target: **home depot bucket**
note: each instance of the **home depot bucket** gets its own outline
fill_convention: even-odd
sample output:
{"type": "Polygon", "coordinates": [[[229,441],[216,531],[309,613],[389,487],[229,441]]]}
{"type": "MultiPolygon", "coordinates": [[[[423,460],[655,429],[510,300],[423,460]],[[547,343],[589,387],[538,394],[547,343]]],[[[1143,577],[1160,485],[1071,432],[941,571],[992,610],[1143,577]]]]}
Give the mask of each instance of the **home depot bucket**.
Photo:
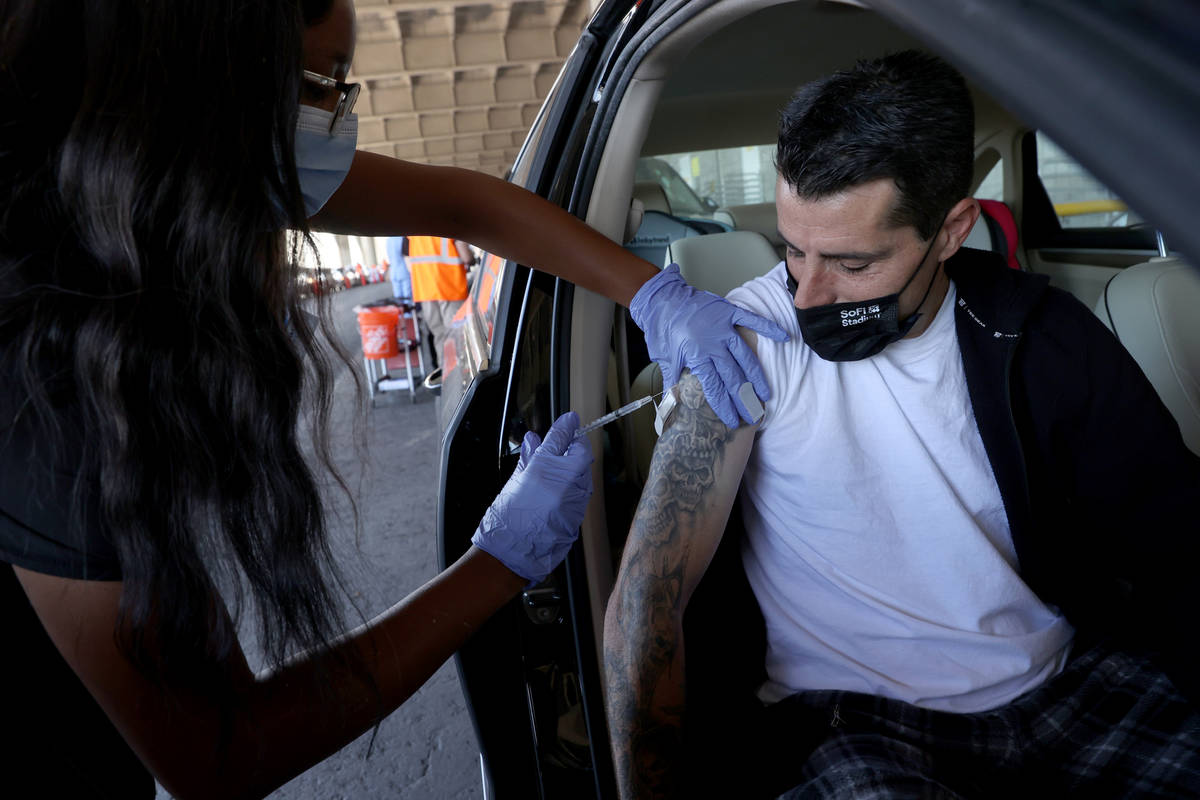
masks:
{"type": "Polygon", "coordinates": [[[377,307],[360,307],[356,309],[364,357],[373,359],[390,358],[399,355],[397,331],[401,310],[394,306],[381,306],[377,307]]]}

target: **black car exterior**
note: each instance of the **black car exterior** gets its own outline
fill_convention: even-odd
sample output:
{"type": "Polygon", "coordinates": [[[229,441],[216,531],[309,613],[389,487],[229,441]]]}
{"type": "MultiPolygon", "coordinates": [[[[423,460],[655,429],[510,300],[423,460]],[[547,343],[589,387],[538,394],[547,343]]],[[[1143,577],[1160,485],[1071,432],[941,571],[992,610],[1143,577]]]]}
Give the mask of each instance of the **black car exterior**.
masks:
{"type": "MultiPolygon", "coordinates": [[[[1193,224],[1200,191],[1200,16],[1194,3],[1172,0],[1151,4],[1081,0],[999,3],[992,0],[870,0],[866,5],[959,67],[971,80],[1029,123],[1050,133],[1089,170],[1141,211],[1181,252],[1200,255],[1200,227],[1193,224]],[[1127,168],[1132,153],[1141,155],[1136,169],[1127,168]]],[[[455,658],[479,742],[485,796],[501,798],[616,798],[603,703],[585,548],[577,544],[562,567],[495,616],[455,658]]],[[[442,568],[464,553],[479,519],[516,464],[516,448],[526,430],[545,431],[551,420],[573,406],[569,393],[573,286],[520,265],[486,257],[465,313],[454,332],[442,384],[441,414],[444,431],[437,529],[442,568]]],[[[640,57],[685,21],[716,6],[765,6],[730,0],[608,0],[595,12],[541,109],[509,178],[583,218],[599,166],[599,154],[640,57]]],[[[1145,250],[1153,239],[1153,230],[1105,232],[1106,243],[1145,250]]],[[[1053,246],[1061,231],[1036,226],[1031,215],[1022,235],[1041,246],[1053,246]]]]}

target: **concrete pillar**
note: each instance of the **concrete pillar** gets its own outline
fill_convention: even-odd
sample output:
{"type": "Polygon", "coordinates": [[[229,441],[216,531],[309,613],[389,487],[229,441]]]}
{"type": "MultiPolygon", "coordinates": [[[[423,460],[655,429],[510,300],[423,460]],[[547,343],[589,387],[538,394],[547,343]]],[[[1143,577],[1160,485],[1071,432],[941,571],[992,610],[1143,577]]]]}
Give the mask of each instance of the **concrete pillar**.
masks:
{"type": "Polygon", "coordinates": [[[381,263],[376,250],[374,237],[363,237],[358,237],[362,248],[364,260],[363,265],[366,267],[374,266],[381,263]]]}
{"type": "Polygon", "coordinates": [[[349,237],[345,235],[336,235],[337,247],[340,259],[340,263],[333,265],[326,265],[338,268],[354,264],[351,252],[349,237]]]}

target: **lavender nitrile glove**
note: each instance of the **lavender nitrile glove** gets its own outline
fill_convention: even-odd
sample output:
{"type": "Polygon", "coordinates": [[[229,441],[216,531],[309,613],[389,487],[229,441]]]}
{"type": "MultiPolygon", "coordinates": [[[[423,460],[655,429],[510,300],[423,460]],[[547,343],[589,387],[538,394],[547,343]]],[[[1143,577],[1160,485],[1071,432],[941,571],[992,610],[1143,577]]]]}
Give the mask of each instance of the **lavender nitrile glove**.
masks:
{"type": "Polygon", "coordinates": [[[533,431],[526,434],[516,470],[487,511],[472,538],[472,543],[496,558],[517,574],[536,584],[545,578],[563,559],[577,536],[592,490],[591,471],[592,451],[587,437],[574,438],[580,420],[575,412],[568,412],[554,421],[543,442],[533,431]]]}
{"type": "Polygon", "coordinates": [[[644,332],[650,357],[660,365],[664,390],[674,386],[685,366],[697,377],[711,408],[728,427],[735,428],[740,424],[739,416],[752,424],[756,420],[737,395],[742,384],[749,381],[760,399],[770,399],[770,390],[755,353],[733,327],[743,326],[776,341],[787,341],[789,335],[774,322],[734,305],[717,295],[696,290],[680,277],[678,265],[672,264],[644,284],[628,305],[632,318],[644,332]]]}

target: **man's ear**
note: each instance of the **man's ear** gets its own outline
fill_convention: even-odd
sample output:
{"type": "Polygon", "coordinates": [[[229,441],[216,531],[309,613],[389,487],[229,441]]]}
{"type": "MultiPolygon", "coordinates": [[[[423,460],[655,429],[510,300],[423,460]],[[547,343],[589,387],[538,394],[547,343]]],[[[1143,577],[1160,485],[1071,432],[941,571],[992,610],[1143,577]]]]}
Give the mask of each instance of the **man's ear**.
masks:
{"type": "Polygon", "coordinates": [[[980,216],[981,211],[978,203],[974,197],[965,197],[952,207],[947,215],[943,228],[946,234],[946,241],[937,259],[943,262],[953,256],[962,245],[980,216]]]}

